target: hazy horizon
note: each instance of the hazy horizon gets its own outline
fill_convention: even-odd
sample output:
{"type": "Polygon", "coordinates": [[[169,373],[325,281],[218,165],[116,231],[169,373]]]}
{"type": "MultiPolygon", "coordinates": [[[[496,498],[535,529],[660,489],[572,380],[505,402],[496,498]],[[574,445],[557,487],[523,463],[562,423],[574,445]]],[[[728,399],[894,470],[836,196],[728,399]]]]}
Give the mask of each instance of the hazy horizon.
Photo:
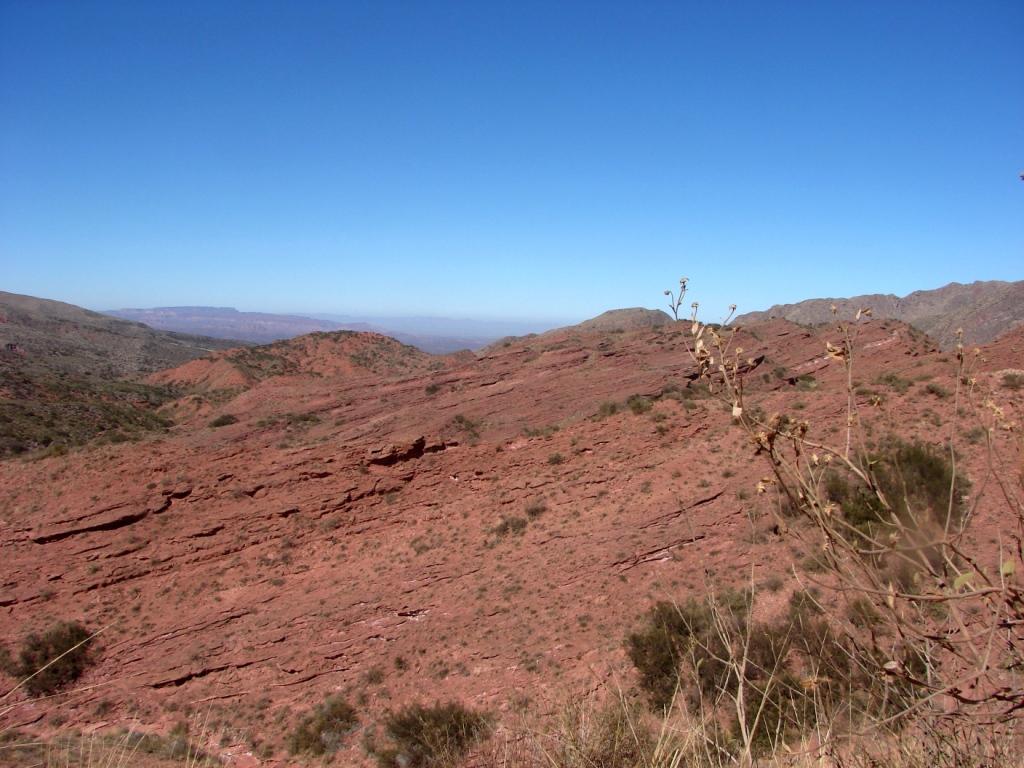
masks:
{"type": "Polygon", "coordinates": [[[214,312],[236,312],[242,315],[264,315],[270,318],[293,318],[326,321],[334,324],[361,325],[375,326],[385,331],[427,336],[438,336],[482,340],[491,340],[505,336],[518,336],[541,332],[579,322],[586,318],[548,318],[534,319],[479,317],[457,317],[413,315],[357,315],[346,313],[328,313],[296,311],[273,313],[267,313],[256,310],[243,310],[233,307],[218,307],[187,305],[158,307],[130,307],[97,309],[87,308],[105,314],[127,317],[145,322],[145,318],[133,317],[131,313],[155,311],[194,310],[210,310],[214,312]]]}
{"type": "MultiPolygon", "coordinates": [[[[579,323],[608,310],[632,308],[625,306],[608,306],[589,316],[538,317],[461,314],[444,314],[442,309],[426,313],[362,313],[338,311],[323,311],[316,309],[285,309],[273,312],[258,308],[244,308],[237,306],[217,306],[202,304],[179,303],[148,306],[84,307],[99,312],[105,312],[132,309],[178,309],[182,308],[229,309],[236,311],[304,316],[319,319],[331,319],[340,323],[374,320],[379,321],[446,321],[501,324],[512,323],[539,325],[561,323],[568,324],[579,323]]],[[[970,281],[952,281],[937,285],[925,284],[904,293],[882,290],[866,291],[861,294],[807,296],[791,301],[765,301],[756,306],[736,307],[736,314],[765,310],[777,304],[789,304],[814,299],[844,299],[859,295],[882,295],[891,294],[902,298],[912,293],[937,290],[953,283],[965,285],[996,282],[1013,283],[1024,279],[1024,271],[1019,278],[1006,280],[981,278],[970,281]]],[[[649,309],[661,309],[669,312],[667,301],[657,304],[649,302],[637,306],[649,309]]],[[[719,307],[702,306],[701,314],[713,312],[719,307]]],[[[58,301],[64,301],[60,298],[43,296],[58,301]]],[[[665,295],[657,292],[660,298],[665,295]]],[[[670,287],[675,290],[677,285],[670,287]]]]}
{"type": "MultiPolygon", "coordinates": [[[[436,331],[442,334],[471,336],[482,333],[479,338],[528,334],[579,323],[608,311],[631,308],[624,306],[610,306],[586,316],[542,317],[506,316],[429,313],[362,313],[297,309],[283,309],[278,311],[226,305],[225,306],[184,303],[144,306],[139,304],[114,307],[79,305],[86,309],[105,314],[127,311],[141,311],[185,309],[211,309],[248,313],[300,317],[337,322],[390,324],[391,329],[411,333],[422,332],[424,327],[438,324],[456,326],[465,326],[463,330],[436,331]],[[487,326],[492,327],[489,333],[482,332],[487,326]]],[[[756,306],[738,306],[734,315],[766,310],[778,304],[792,304],[814,299],[844,299],[853,297],[855,293],[843,295],[807,295],[791,301],[776,301],[767,299],[756,306]]],[[[932,291],[954,283],[967,284],[979,282],[1018,282],[1014,279],[1004,280],[981,277],[975,280],[923,285],[903,294],[882,290],[870,290],[858,295],[895,295],[902,298],[912,293],[932,291]]],[[[19,291],[8,292],[72,304],[77,303],[60,296],[39,296],[19,291]]],[[[712,321],[716,313],[726,315],[727,311],[718,313],[719,307],[702,306],[701,316],[712,321]]],[[[658,309],[668,312],[667,304],[647,302],[636,306],[648,309],[658,309]]],[[[0,291],[6,291],[8,286],[0,286],[0,291]]],[[[659,290],[659,297],[664,298],[659,290]]]]}
{"type": "MultiPolygon", "coordinates": [[[[242,313],[262,313],[286,316],[296,316],[317,319],[333,320],[338,322],[378,320],[415,321],[451,321],[460,322],[469,321],[485,324],[519,323],[524,324],[542,324],[552,322],[577,322],[585,318],[561,317],[529,317],[445,314],[440,312],[428,314],[372,313],[355,313],[339,311],[325,311],[300,309],[284,310],[272,312],[257,308],[243,308],[235,306],[220,306],[181,303],[153,306],[83,307],[93,311],[105,313],[134,310],[209,309],[236,311],[242,313]]],[[[62,301],[55,297],[38,297],[62,301]]]]}

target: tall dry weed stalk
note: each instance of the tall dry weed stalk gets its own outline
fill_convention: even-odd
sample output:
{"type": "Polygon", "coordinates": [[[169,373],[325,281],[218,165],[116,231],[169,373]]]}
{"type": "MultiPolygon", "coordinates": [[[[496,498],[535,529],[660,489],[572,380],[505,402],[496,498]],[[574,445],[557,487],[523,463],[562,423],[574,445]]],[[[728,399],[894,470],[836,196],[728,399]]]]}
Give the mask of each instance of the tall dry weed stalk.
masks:
{"type": "MultiPolygon", "coordinates": [[[[779,413],[767,413],[749,396],[746,377],[757,365],[736,345],[738,329],[729,325],[735,306],[722,326],[701,322],[696,301],[689,319],[686,348],[699,378],[725,403],[769,472],[758,484],[759,493],[776,494],[781,529],[817,558],[823,572],[811,578],[823,594],[817,606],[848,656],[848,663],[864,671],[864,680],[887,681],[901,695],[887,698],[887,707],[864,706],[837,731],[816,729],[819,753],[831,752],[834,765],[841,761],[836,736],[899,733],[915,744],[919,760],[899,764],[997,765],[1001,748],[1024,726],[1024,593],[1020,580],[1024,562],[1024,473],[1019,429],[991,392],[986,392],[961,343],[956,348],[956,387],[950,402],[952,417],[943,444],[944,462],[931,447],[895,439],[869,440],[855,392],[854,375],[859,333],[871,314],[862,310],[850,321],[835,320],[835,336],[824,351],[833,363],[843,366],[846,394],[846,421],[841,444],[835,446],[816,438],[816,425],[779,413]],[[964,498],[968,485],[959,465],[958,441],[965,419],[981,425],[984,434],[985,476],[972,478],[973,498],[964,498]],[[983,496],[1001,511],[999,546],[988,549],[970,536],[971,525],[983,496]],[[933,491],[937,479],[947,484],[940,500],[933,491]]],[[[747,664],[743,648],[733,638],[723,646],[732,649],[727,664],[747,664]]],[[[753,746],[741,727],[741,763],[753,761],[753,746]]],[[[672,303],[681,306],[688,282],[684,279],[672,303]]],[[[742,692],[732,691],[733,706],[743,710],[742,692]]]]}

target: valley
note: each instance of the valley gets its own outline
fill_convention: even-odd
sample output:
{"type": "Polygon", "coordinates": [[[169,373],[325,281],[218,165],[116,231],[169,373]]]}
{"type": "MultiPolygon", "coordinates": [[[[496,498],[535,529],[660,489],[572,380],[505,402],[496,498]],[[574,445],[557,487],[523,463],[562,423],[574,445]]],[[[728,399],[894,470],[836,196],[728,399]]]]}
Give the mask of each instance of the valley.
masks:
{"type": "MultiPolygon", "coordinates": [[[[100,630],[96,665],[59,701],[25,699],[6,715],[13,727],[51,731],[55,722],[108,726],[129,721],[164,733],[186,714],[202,712],[221,736],[221,756],[238,765],[283,764],[288,723],[334,692],[360,703],[362,730],[403,702],[457,699],[510,724],[523,717],[550,719],[569,698],[636,685],[623,640],[655,601],[753,585],[759,614],[777,613],[800,586],[808,555],[779,531],[777,498],[755,493],[765,468],[724,404],[701,383],[686,352],[690,324],[641,321],[634,329],[572,327],[452,356],[431,356],[383,336],[354,332],[321,333],[262,347],[223,352],[150,375],[145,382],[180,394],[157,409],[173,426],[135,442],[76,449],[62,457],[0,463],[4,638],[71,617],[100,630]]],[[[956,363],[924,335],[899,322],[881,320],[861,326],[856,342],[858,399],[876,429],[930,442],[952,429],[948,408],[956,363]]],[[[834,331],[774,320],[742,326],[734,341],[752,362],[743,373],[748,396],[762,411],[796,413],[822,439],[836,439],[845,418],[844,370],[823,353],[834,331]]],[[[994,392],[1009,414],[1019,413],[1022,393],[1001,383],[1024,365],[1020,329],[978,353],[977,388],[994,392]]],[[[983,542],[998,535],[999,503],[980,497],[971,536],[983,542]]],[[[964,438],[958,444],[968,476],[985,476],[985,454],[964,438]]],[[[358,762],[359,739],[351,738],[342,754],[358,762]]]]}

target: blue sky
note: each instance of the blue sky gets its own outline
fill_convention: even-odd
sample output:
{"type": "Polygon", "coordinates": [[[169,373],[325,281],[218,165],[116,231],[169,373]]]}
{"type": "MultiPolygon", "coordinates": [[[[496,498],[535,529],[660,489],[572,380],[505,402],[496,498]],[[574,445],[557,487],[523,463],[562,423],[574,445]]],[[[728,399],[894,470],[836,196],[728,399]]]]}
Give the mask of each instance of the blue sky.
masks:
{"type": "Polygon", "coordinates": [[[232,306],[247,310],[577,319],[614,307],[661,304],[661,291],[685,274],[712,320],[734,301],[741,311],[808,297],[910,291],[956,281],[1024,277],[1024,2],[512,2],[184,2],[0,1],[0,288],[99,308],[188,304],[232,306]]]}

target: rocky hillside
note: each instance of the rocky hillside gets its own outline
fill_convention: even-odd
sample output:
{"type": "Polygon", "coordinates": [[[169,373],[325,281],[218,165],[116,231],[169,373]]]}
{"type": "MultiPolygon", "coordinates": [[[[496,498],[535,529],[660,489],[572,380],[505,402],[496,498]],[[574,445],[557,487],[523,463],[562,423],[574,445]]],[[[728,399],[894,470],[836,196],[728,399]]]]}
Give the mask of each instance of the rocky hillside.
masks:
{"type": "Polygon", "coordinates": [[[607,311],[573,327],[579,330],[590,331],[619,332],[660,326],[672,322],[671,318],[665,311],[642,308],[626,308],[607,311]]]}
{"type": "Polygon", "coordinates": [[[336,331],[328,333],[315,333],[266,345],[232,349],[189,362],[182,366],[152,374],[147,380],[151,383],[176,386],[188,392],[216,392],[225,389],[230,395],[249,388],[265,380],[278,377],[287,377],[288,382],[327,377],[337,381],[368,374],[389,375],[417,372],[444,366],[442,361],[392,338],[375,333],[336,331]]]}
{"type": "Polygon", "coordinates": [[[969,284],[951,283],[939,289],[919,291],[900,297],[890,294],[874,294],[845,298],[812,299],[793,304],[776,305],[764,311],[747,313],[737,318],[738,323],[755,323],[776,317],[805,325],[828,323],[833,319],[831,308],[834,304],[838,309],[840,318],[852,318],[859,309],[870,308],[876,318],[899,319],[928,334],[947,349],[955,344],[957,328],[963,328],[965,344],[974,345],[987,343],[1012,328],[1024,323],[1024,282],[980,281],[969,284]]]}
{"type": "Polygon", "coordinates": [[[204,356],[213,351],[238,346],[238,342],[157,331],[138,323],[113,318],[64,303],[15,294],[0,292],[0,458],[33,450],[77,445],[104,434],[111,439],[124,439],[134,433],[163,427],[164,421],[155,414],[155,407],[170,397],[170,393],[138,382],[142,375],[204,356]]]}
{"type": "Polygon", "coordinates": [[[13,345],[26,361],[34,361],[48,368],[69,373],[114,377],[146,373],[175,366],[217,350],[240,346],[238,341],[154,330],[140,322],[118,319],[62,302],[0,291],[0,344],[10,352],[13,345]]]}
{"type": "MultiPolygon", "coordinates": [[[[208,747],[237,766],[290,765],[285,742],[301,715],[333,693],[359,703],[360,726],[336,759],[346,766],[370,764],[363,746],[384,712],[410,702],[458,699],[510,723],[523,716],[550,717],[565,700],[604,686],[636,686],[623,640],[654,601],[755,582],[768,610],[783,605],[814,565],[778,534],[771,498],[754,492],[766,468],[731,421],[730,408],[697,383],[685,347],[688,325],[680,323],[613,332],[577,327],[502,343],[482,353],[431,359],[369,334],[311,336],[265,352],[221,353],[159,377],[208,387],[200,406],[193,395],[177,400],[175,425],[161,439],[86,448],[58,459],[0,464],[0,543],[3,555],[0,637],[15,640],[62,617],[107,630],[74,696],[53,701],[18,698],[7,720],[44,733],[53,723],[125,725],[166,734],[188,711],[200,711],[217,727],[208,747]],[[212,368],[245,375],[219,387],[212,368]]],[[[956,361],[899,321],[873,320],[857,336],[856,398],[864,418],[911,438],[936,441],[950,421],[956,361]]],[[[798,413],[818,439],[836,440],[846,422],[845,371],[823,352],[832,331],[777,320],[746,324],[736,341],[748,358],[747,395],[763,411],[798,413]]],[[[1024,367],[1018,338],[1007,338],[976,362],[976,386],[992,389],[1011,418],[1024,406],[1024,393],[1003,383],[1008,370],[1024,367]]],[[[978,540],[996,539],[1001,511],[985,496],[973,513],[978,540]]],[[[984,446],[964,440],[959,465],[970,475],[983,472],[984,446]]]]}

